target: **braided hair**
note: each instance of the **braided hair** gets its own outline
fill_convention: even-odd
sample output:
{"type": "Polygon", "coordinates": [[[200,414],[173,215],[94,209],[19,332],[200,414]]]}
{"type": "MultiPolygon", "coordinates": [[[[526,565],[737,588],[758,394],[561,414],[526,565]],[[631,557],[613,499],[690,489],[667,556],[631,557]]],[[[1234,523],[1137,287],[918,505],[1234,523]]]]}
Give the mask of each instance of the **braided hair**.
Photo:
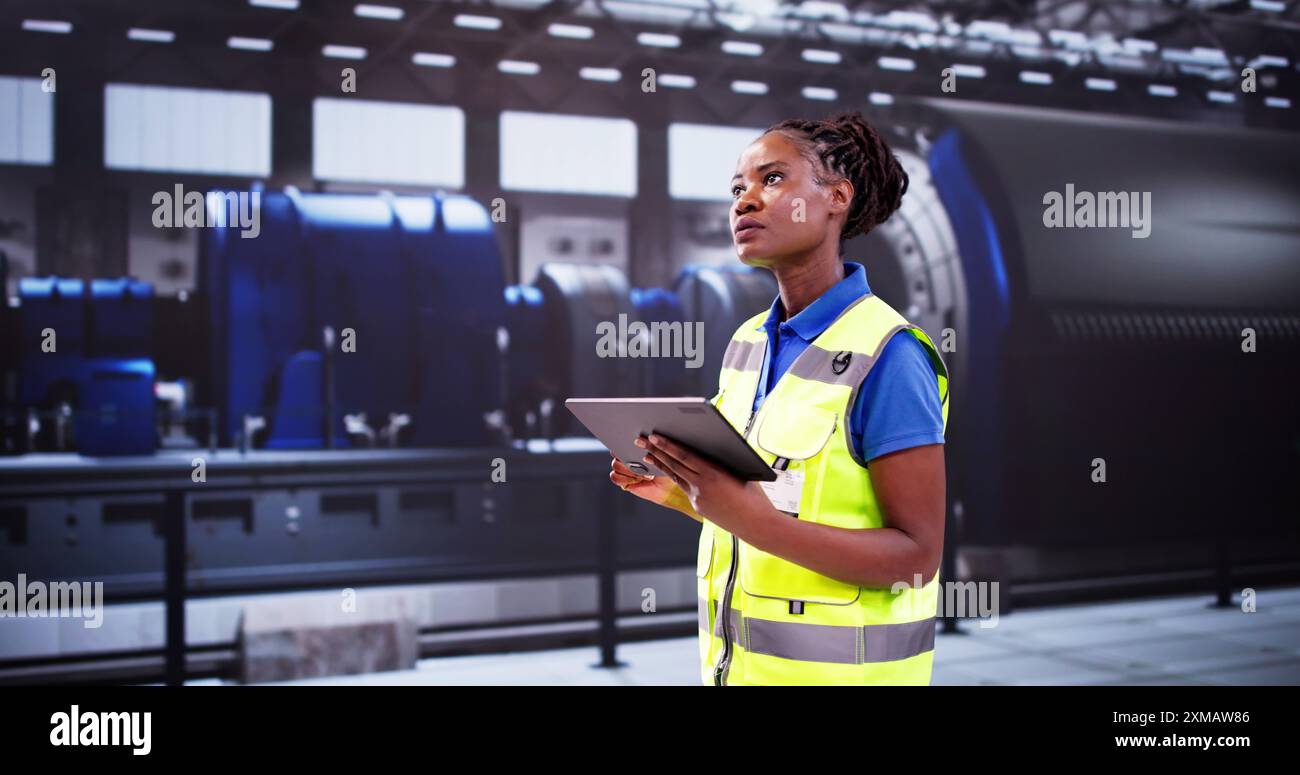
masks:
{"type": "Polygon", "coordinates": [[[822,120],[791,118],[772,125],[763,134],[778,132],[790,139],[813,166],[815,182],[823,187],[844,178],[851,182],[854,193],[840,236],[841,242],[870,231],[888,219],[900,206],[909,184],[909,177],[884,140],[858,111],[842,113],[822,120]]]}

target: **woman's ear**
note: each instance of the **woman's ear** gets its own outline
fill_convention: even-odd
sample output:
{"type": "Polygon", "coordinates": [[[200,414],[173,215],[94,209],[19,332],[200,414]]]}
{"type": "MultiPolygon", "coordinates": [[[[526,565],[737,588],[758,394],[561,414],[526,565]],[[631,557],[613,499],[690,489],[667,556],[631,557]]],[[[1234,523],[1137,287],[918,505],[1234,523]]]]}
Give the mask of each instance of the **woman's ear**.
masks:
{"type": "Polygon", "coordinates": [[[829,196],[828,209],[832,215],[847,212],[853,200],[854,193],[853,184],[846,178],[841,178],[832,185],[829,190],[829,196]]]}

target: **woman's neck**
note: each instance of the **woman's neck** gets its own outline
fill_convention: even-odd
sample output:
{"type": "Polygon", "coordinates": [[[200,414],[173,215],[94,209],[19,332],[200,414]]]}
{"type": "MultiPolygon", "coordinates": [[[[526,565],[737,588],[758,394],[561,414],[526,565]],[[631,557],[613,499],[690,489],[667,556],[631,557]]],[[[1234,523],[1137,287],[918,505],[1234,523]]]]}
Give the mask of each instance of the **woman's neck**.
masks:
{"type": "Polygon", "coordinates": [[[843,265],[838,258],[833,261],[820,260],[808,263],[773,267],[773,272],[778,282],[780,296],[787,320],[795,316],[837,283],[844,279],[843,265]]]}

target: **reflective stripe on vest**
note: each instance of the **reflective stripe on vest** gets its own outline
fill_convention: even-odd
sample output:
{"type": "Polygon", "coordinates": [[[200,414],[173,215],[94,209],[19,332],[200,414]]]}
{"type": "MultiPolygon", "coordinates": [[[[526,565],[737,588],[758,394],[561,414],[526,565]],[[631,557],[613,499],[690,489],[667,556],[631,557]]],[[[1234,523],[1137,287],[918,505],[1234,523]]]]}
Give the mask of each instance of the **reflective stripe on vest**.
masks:
{"type": "MultiPolygon", "coordinates": [[[[847,664],[860,664],[895,661],[919,655],[934,648],[936,617],[907,622],[870,625],[858,627],[775,621],[745,617],[741,611],[731,609],[731,634],[735,642],[750,653],[771,655],[793,660],[847,664]]],[[[701,629],[707,630],[709,603],[702,598],[697,600],[701,629]]],[[[721,638],[723,634],[716,625],[711,635],[721,638]]],[[[720,618],[714,623],[720,625],[720,618]]]]}
{"type": "MultiPolygon", "coordinates": [[[[938,599],[938,573],[921,586],[895,589],[862,588],[835,580],[751,546],[705,520],[697,563],[700,645],[704,681],[721,674],[722,683],[929,683],[938,599]],[[724,589],[734,593],[724,602],[724,589]]],[[[746,320],[735,333],[724,355],[715,405],[769,465],[777,463],[804,476],[798,519],[852,529],[885,527],[866,462],[858,459],[847,426],[858,391],[890,339],[899,334],[915,336],[929,354],[940,394],[945,431],[948,417],[948,372],[931,340],[876,296],[867,294],[846,308],[794,361],[754,413],[753,403],[768,345],[766,332],[760,328],[766,311],[746,320]]]]}

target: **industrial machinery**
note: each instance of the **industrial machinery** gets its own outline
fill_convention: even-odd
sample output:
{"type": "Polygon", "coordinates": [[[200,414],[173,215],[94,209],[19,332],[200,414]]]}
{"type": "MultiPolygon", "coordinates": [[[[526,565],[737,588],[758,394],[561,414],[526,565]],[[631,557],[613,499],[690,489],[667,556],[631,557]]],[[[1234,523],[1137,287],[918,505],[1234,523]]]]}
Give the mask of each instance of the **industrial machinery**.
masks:
{"type": "Polygon", "coordinates": [[[961,544],[1056,549],[1037,576],[1067,578],[1081,570],[1065,553],[1109,556],[1108,573],[1116,575],[1158,570],[1187,572],[1176,586],[1216,561],[1295,567],[1300,445],[1300,413],[1287,388],[1300,347],[1300,148],[1288,134],[936,100],[917,109],[933,129],[928,166],[954,232],[965,290],[963,322],[951,334],[960,365],[952,395],[955,512],[961,516],[961,544]],[[1049,211],[1059,196],[1080,216],[1059,223],[1049,211]]]}
{"type": "Polygon", "coordinates": [[[24,449],[44,444],[59,448],[71,445],[88,455],[153,453],[154,447],[153,289],[149,284],[127,279],[94,279],[90,284],[77,279],[21,278],[19,286],[20,407],[31,416],[31,424],[43,437],[27,439],[24,449]]]}
{"type": "MultiPolygon", "coordinates": [[[[608,456],[594,441],[576,438],[561,401],[571,395],[713,392],[717,370],[684,367],[680,358],[607,358],[598,352],[598,325],[640,321],[687,325],[683,306],[672,289],[631,289],[619,269],[588,265],[546,263],[532,284],[506,287],[494,234],[484,208],[465,197],[308,194],[291,190],[260,193],[260,236],[244,240],[236,230],[213,229],[202,235],[198,298],[165,306],[134,280],[24,279],[15,317],[26,349],[18,366],[24,408],[67,412],[64,431],[57,414],[36,417],[28,454],[0,459],[0,567],[36,578],[102,579],[112,602],[155,599],[163,592],[162,556],[172,505],[179,496],[187,530],[186,575],[193,598],[336,585],[419,583],[544,576],[565,579],[561,597],[584,596],[584,580],[597,566],[596,538],[601,517],[618,520],[618,563],[629,572],[689,564],[698,527],[643,503],[613,498],[607,482],[608,456]],[[39,332],[57,330],[57,351],[41,353],[39,332]],[[178,427],[190,444],[162,443],[178,427]]],[[[768,305],[776,287],[769,274],[741,268],[711,271],[718,293],[730,298],[749,288],[754,304],[768,305]]],[[[707,324],[731,331],[751,309],[734,304],[712,312],[707,324]]],[[[486,624],[551,618],[548,606],[533,605],[515,615],[490,613],[486,624]]],[[[694,606],[693,592],[666,590],[659,600],[664,609],[694,606]]],[[[226,197],[213,191],[206,204],[218,208],[226,197]]]]}
{"type": "Polygon", "coordinates": [[[211,399],[219,411],[220,443],[229,445],[243,434],[248,416],[263,417],[268,449],[313,449],[352,446],[352,435],[395,437],[408,422],[410,441],[417,446],[460,446],[487,443],[491,438],[484,417],[504,408],[497,339],[505,324],[502,270],[489,218],[481,206],[463,197],[405,197],[302,194],[293,190],[262,196],[261,236],[245,240],[234,229],[209,231],[200,255],[211,324],[211,399]]]}

